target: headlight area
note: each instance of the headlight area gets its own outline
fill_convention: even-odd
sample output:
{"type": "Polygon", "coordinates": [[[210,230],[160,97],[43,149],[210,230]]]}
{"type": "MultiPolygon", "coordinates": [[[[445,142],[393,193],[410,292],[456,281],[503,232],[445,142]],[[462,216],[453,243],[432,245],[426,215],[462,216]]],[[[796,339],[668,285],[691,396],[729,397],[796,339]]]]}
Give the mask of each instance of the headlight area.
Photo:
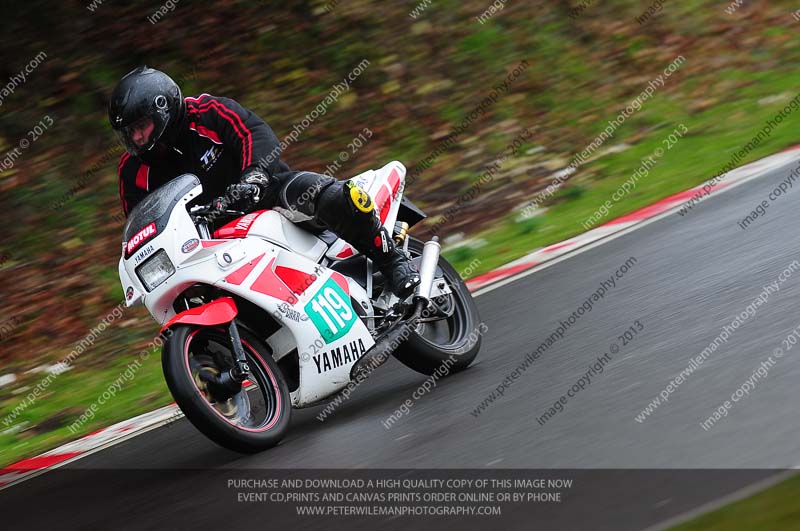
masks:
{"type": "Polygon", "coordinates": [[[151,292],[175,273],[175,268],[164,249],[161,249],[152,256],[146,260],[143,264],[136,268],[136,274],[148,292],[151,292]]]}

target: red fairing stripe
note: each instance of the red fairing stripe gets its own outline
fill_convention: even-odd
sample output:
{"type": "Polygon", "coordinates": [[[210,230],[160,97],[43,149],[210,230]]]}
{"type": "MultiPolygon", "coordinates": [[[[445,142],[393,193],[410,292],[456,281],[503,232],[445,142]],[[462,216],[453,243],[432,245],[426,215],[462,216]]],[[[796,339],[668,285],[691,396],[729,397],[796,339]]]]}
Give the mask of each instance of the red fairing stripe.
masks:
{"type": "Polygon", "coordinates": [[[344,276],[339,273],[334,271],[331,277],[348,295],[350,294],[349,290],[349,286],[347,281],[344,276]]]}
{"type": "Polygon", "coordinates": [[[206,326],[214,326],[231,322],[239,312],[232,297],[223,297],[204,305],[183,311],[174,317],[162,327],[161,332],[176,324],[190,324],[206,326]]]}
{"type": "Polygon", "coordinates": [[[214,232],[214,237],[223,239],[226,238],[243,238],[247,236],[252,225],[259,216],[268,210],[259,210],[236,219],[225,225],[214,232]]]}
{"type": "Polygon", "coordinates": [[[156,235],[156,225],[154,221],[148,225],[131,238],[127,243],[126,250],[127,255],[129,255],[137,248],[152,237],[156,235]]]}
{"type": "Polygon", "coordinates": [[[344,246],[342,250],[336,255],[336,258],[341,259],[347,258],[354,255],[354,250],[349,244],[344,246]]]}
{"type": "Polygon", "coordinates": [[[385,185],[380,188],[375,199],[376,206],[379,210],[380,214],[380,221],[383,222],[385,221],[388,215],[389,209],[391,205],[391,199],[389,189],[385,185]]]}
{"type": "Polygon", "coordinates": [[[396,169],[393,169],[388,178],[388,182],[391,188],[391,196],[395,197],[399,188],[401,180],[399,173],[396,169]]]}
{"type": "Polygon", "coordinates": [[[263,252],[262,254],[249,262],[226,277],[226,282],[230,284],[241,285],[242,283],[253,270],[265,255],[263,252]]]}
{"type": "Polygon", "coordinates": [[[272,269],[276,259],[274,256],[270,262],[250,287],[251,290],[282,300],[292,305],[297,302],[297,297],[293,295],[288,287],[275,273],[272,269]]]}
{"type": "Polygon", "coordinates": [[[207,248],[216,246],[227,242],[223,240],[201,240],[201,244],[202,248],[207,248]]]}
{"type": "Polygon", "coordinates": [[[276,275],[280,278],[293,293],[300,295],[318,278],[315,275],[306,273],[302,271],[282,266],[276,266],[275,271],[276,275]]]}

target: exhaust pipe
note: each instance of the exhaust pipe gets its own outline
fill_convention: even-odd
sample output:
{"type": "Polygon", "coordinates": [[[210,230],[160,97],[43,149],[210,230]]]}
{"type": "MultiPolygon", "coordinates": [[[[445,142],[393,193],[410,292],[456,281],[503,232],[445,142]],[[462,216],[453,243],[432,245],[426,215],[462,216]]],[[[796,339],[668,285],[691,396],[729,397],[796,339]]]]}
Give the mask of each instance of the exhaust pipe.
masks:
{"type": "Polygon", "coordinates": [[[407,339],[417,325],[417,321],[428,304],[432,287],[438,264],[441,248],[436,235],[424,245],[419,268],[420,282],[415,292],[414,310],[411,316],[396,323],[351,367],[350,374],[351,381],[360,381],[385,362],[397,347],[401,343],[407,339]]]}
{"type": "Polygon", "coordinates": [[[416,292],[416,296],[429,300],[441,250],[441,247],[438,241],[438,236],[434,236],[431,240],[425,243],[422,252],[419,270],[420,278],[420,283],[417,288],[416,292]]]}

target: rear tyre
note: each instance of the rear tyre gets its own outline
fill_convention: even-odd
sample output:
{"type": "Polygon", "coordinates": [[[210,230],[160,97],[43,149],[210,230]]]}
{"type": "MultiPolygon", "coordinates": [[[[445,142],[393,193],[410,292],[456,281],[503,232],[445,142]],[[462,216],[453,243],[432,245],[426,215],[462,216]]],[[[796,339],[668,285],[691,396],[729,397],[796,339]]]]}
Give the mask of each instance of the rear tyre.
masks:
{"type": "MultiPolygon", "coordinates": [[[[392,354],[404,364],[415,371],[428,375],[434,374],[438,369],[438,374],[451,374],[467,368],[473,361],[480,350],[482,334],[486,331],[486,325],[480,321],[477,309],[471,294],[458,273],[444,258],[440,257],[438,264],[452,293],[441,302],[442,306],[453,305],[451,317],[432,322],[420,323],[404,342],[392,354]]],[[[408,248],[413,260],[421,256],[424,243],[411,237],[408,248]]]]}
{"type": "Polygon", "coordinates": [[[178,325],[165,344],[162,355],[162,366],[167,384],[176,402],[189,421],[206,436],[223,447],[243,453],[252,453],[264,450],[279,443],[288,429],[291,413],[291,403],[287,385],[280,370],[264,344],[243,328],[239,327],[243,347],[250,369],[244,386],[230,398],[215,397],[200,373],[221,374],[232,367],[233,356],[227,329],[178,325]]]}

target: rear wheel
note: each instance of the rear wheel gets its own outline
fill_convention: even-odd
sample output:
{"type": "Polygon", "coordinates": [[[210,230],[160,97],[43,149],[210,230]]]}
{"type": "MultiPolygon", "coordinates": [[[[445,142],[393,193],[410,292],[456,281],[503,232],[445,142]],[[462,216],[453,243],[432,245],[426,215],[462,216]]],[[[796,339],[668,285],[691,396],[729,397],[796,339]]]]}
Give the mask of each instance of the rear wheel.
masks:
{"type": "MultiPolygon", "coordinates": [[[[395,350],[393,355],[406,366],[423,374],[430,375],[437,371],[441,374],[451,374],[467,368],[478,354],[481,343],[481,337],[486,325],[480,321],[477,309],[471,294],[458,273],[445,259],[440,257],[438,264],[444,280],[453,292],[438,299],[437,304],[449,317],[431,321],[423,319],[405,341],[395,350]]],[[[408,249],[413,259],[421,257],[424,242],[411,238],[408,249]]]]}
{"type": "Polygon", "coordinates": [[[164,347],[162,365],[168,386],[179,407],[194,426],[217,444],[232,450],[247,453],[257,452],[278,444],[287,431],[291,414],[291,406],[288,388],[283,376],[266,347],[243,327],[239,327],[243,348],[250,368],[245,382],[238,391],[222,393],[208,382],[214,377],[227,372],[233,365],[233,354],[227,329],[180,325],[175,327],[164,347]]]}

